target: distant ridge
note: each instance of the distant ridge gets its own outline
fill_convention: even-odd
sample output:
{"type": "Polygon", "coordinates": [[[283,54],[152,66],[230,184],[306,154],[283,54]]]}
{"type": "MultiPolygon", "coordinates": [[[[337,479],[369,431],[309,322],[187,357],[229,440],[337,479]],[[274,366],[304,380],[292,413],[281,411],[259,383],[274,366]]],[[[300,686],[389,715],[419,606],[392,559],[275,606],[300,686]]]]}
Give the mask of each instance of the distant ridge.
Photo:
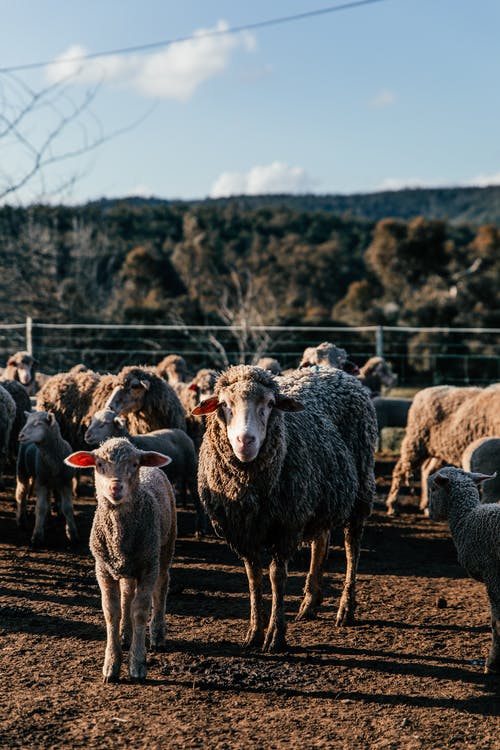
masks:
{"type": "Polygon", "coordinates": [[[113,207],[118,203],[140,206],[168,204],[172,205],[199,206],[204,204],[225,207],[233,205],[239,209],[251,210],[268,206],[274,208],[281,207],[304,212],[324,211],[342,215],[349,215],[371,221],[376,221],[389,217],[400,218],[406,220],[419,215],[432,219],[442,219],[454,224],[467,224],[477,226],[490,223],[500,224],[500,186],[483,187],[417,188],[368,193],[328,195],[309,194],[299,195],[279,194],[250,196],[246,195],[224,198],[196,200],[171,200],[156,198],[132,197],[100,200],[92,203],[105,209],[113,207]]]}

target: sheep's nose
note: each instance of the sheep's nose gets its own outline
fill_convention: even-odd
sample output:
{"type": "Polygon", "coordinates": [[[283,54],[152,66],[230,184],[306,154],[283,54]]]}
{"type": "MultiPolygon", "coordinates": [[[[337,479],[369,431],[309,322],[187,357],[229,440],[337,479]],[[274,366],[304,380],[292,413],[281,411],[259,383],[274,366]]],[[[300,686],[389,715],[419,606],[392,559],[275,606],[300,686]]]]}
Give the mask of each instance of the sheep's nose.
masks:
{"type": "Polygon", "coordinates": [[[237,435],[237,441],[243,448],[247,448],[251,446],[255,441],[255,436],[244,433],[237,435]]]}
{"type": "Polygon", "coordinates": [[[123,487],[122,483],[116,482],[117,483],[112,483],[110,487],[110,492],[113,499],[117,500],[121,499],[121,498],[123,494],[123,487]]]}

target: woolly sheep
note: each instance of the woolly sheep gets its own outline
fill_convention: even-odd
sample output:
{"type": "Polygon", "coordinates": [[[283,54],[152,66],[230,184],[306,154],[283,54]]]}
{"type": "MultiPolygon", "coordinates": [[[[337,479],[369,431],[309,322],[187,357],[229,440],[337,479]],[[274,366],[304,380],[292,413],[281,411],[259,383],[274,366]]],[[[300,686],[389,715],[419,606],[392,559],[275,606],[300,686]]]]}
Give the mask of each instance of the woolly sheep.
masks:
{"type": "Polygon", "coordinates": [[[155,370],[157,374],[172,385],[181,382],[185,382],[189,379],[187,362],[182,356],[174,354],[168,355],[156,365],[155,370]]]}
{"type": "Polygon", "coordinates": [[[337,615],[338,626],[352,622],[355,608],[355,578],[364,523],[371,510],[375,490],[374,469],[374,449],[376,438],[376,419],[369,395],[355,378],[335,369],[295,371],[287,377],[276,378],[262,368],[241,365],[227,368],[218,379],[214,396],[204,401],[195,411],[207,415],[207,427],[200,452],[198,477],[200,497],[214,525],[244,562],[249,583],[251,612],[245,646],[263,646],[264,650],[280,650],[286,647],[284,603],[284,592],[288,561],[302,542],[312,542],[311,561],[299,618],[313,616],[321,600],[322,571],[327,552],[330,527],[339,525],[344,528],[347,563],[346,579],[337,615]],[[264,551],[271,553],[269,573],[272,587],[272,610],[265,638],[263,602],[261,588],[264,551]]]}
{"type": "Polygon", "coordinates": [[[184,410],[174,389],[160,377],[156,373],[152,368],[130,366],[123,368],[116,377],[114,389],[104,406],[113,410],[118,414],[125,415],[131,434],[140,434],[163,428],[177,428],[186,430],[186,420],[184,410]]]}
{"type": "Polygon", "coordinates": [[[5,380],[1,382],[2,387],[6,390],[14,400],[16,412],[10,435],[8,458],[8,462],[14,468],[17,457],[18,447],[18,438],[26,420],[26,413],[32,411],[31,400],[24,386],[19,382],[15,380],[5,380]]]}
{"type": "Polygon", "coordinates": [[[496,477],[484,481],[480,486],[482,503],[496,503],[500,502],[500,437],[492,437],[490,438],[481,438],[473,442],[467,447],[462,455],[462,468],[466,471],[476,473],[492,475],[496,473],[496,477]]]}
{"type": "Polygon", "coordinates": [[[36,499],[34,528],[31,540],[32,546],[39,546],[44,542],[46,517],[50,509],[50,493],[53,493],[58,507],[66,519],[66,535],[73,544],[79,540],[73,509],[73,482],[74,472],[63,461],[72,451],[71,445],[62,438],[58,424],[53,414],[41,411],[34,411],[26,414],[26,422],[19,436],[20,443],[17,463],[16,480],[16,520],[19,527],[24,528],[26,524],[26,504],[31,488],[34,487],[36,499]]]}
{"type": "Polygon", "coordinates": [[[281,365],[277,359],[270,357],[262,357],[257,361],[256,366],[268,370],[275,375],[280,375],[282,371],[281,365]]]}
{"type": "Polygon", "coordinates": [[[0,481],[2,480],[4,469],[10,453],[10,438],[16,416],[16,404],[10,393],[0,384],[0,481]]]}
{"type": "Polygon", "coordinates": [[[0,380],[16,380],[24,386],[29,395],[34,395],[37,389],[35,380],[36,368],[38,361],[30,354],[26,351],[19,351],[9,357],[5,368],[0,376],[0,380]]]}
{"type": "Polygon", "coordinates": [[[304,351],[298,368],[302,368],[315,366],[332,367],[342,369],[343,365],[347,362],[347,353],[345,349],[340,348],[333,344],[328,342],[323,342],[315,347],[307,347],[304,351]]]}
{"type": "Polygon", "coordinates": [[[124,419],[108,408],[99,411],[92,417],[90,425],[85,434],[85,441],[90,445],[97,445],[112,437],[127,437],[131,443],[142,450],[154,451],[168,455],[171,459],[170,463],[164,467],[165,472],[178,491],[179,500],[185,507],[186,501],[186,491],[189,491],[197,512],[195,524],[195,532],[197,536],[205,530],[205,517],[199,501],[196,478],[197,472],[197,460],[193,440],[181,429],[163,429],[140,435],[130,435],[124,419]]]}
{"type": "Polygon", "coordinates": [[[90,536],[90,549],[95,559],[97,580],[101,591],[103,609],[107,631],[107,640],[102,674],[105,683],[118,681],[122,657],[122,647],[130,647],[128,667],[130,678],[143,682],[147,675],[145,633],[149,619],[150,645],[153,650],[165,647],[165,614],[170,570],[176,538],[176,514],[173,490],[165,474],[157,468],[168,463],[169,457],[156,452],[139,450],[125,438],[112,438],[93,451],[82,451],[71,454],[65,461],[73,467],[93,466],[95,470],[95,482],[97,505],[90,536]]]}
{"type": "Polygon", "coordinates": [[[447,464],[460,466],[462,454],[469,443],[479,437],[498,434],[500,430],[500,390],[496,385],[485,389],[474,387],[461,387],[442,385],[423,389],[417,392],[408,413],[407,427],[402,444],[399,458],[393,470],[391,487],[387,499],[387,508],[390,515],[394,514],[399,491],[402,485],[409,485],[414,472],[430,459],[435,458],[447,464]]]}
{"type": "Polygon", "coordinates": [[[481,505],[478,484],[491,479],[491,475],[469,473],[454,467],[446,467],[429,477],[429,516],[434,520],[448,520],[452,538],[458,554],[458,561],[471,577],[485,584],[491,611],[492,644],[485,665],[485,673],[500,673],[500,506],[493,504],[481,505]]]}
{"type": "Polygon", "coordinates": [[[95,372],[90,370],[82,372],[73,372],[59,373],[53,376],[49,380],[37,394],[36,405],[37,410],[48,411],[54,413],[63,436],[72,446],[74,450],[87,448],[84,435],[93,414],[104,407],[117,383],[116,376],[108,374],[102,376],[95,372]]]}
{"type": "Polygon", "coordinates": [[[392,370],[392,366],[383,357],[375,356],[368,359],[366,363],[359,368],[359,372],[357,376],[362,384],[369,389],[373,397],[380,396],[382,392],[383,388],[388,389],[394,386],[397,381],[397,376],[392,370]]]}

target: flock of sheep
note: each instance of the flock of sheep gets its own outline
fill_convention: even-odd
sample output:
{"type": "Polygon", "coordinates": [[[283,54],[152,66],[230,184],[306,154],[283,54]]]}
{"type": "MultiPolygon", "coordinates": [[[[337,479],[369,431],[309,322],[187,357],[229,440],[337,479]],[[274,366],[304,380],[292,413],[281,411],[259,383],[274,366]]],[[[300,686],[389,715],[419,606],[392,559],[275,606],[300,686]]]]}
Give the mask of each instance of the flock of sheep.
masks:
{"type": "Polygon", "coordinates": [[[284,594],[289,560],[302,544],[310,545],[311,557],[298,619],[314,617],[322,600],[322,578],[332,528],[344,528],[346,574],[336,619],[337,626],[353,622],[356,604],[355,583],[364,525],[375,500],[375,455],[382,428],[389,426],[407,427],[386,504],[389,515],[397,512],[398,491],[420,469],[422,477],[422,507],[431,518],[448,520],[460,563],[471,576],[485,583],[491,609],[492,643],[484,671],[500,673],[500,384],[482,388],[431,387],[419,391],[414,399],[393,399],[381,394],[396,382],[391,367],[381,357],[372,357],[361,369],[349,360],[345,350],[327,342],[305,350],[298,368],[282,372],[277,360],[265,357],[253,365],[235,365],[222,372],[202,369],[192,378],[181,355],[169,355],[154,367],[126,367],[116,374],[98,374],[81,365],[49,377],[36,372],[36,361],[27,351],[13,354],[0,376],[0,476],[9,462],[16,464],[16,522],[23,531],[27,526],[27,502],[32,493],[35,498],[35,520],[30,542],[34,547],[42,545],[52,496],[58,512],[64,516],[68,540],[75,545],[79,537],[72,503],[80,470],[93,468],[97,503],[90,539],[107,630],[103,675],[105,683],[119,680],[123,649],[128,649],[129,678],[141,681],[146,677],[146,628],[152,650],[165,646],[165,609],[176,536],[176,502],[186,504],[188,496],[196,509],[196,535],[207,533],[208,521],[245,563],[250,595],[250,621],[244,645],[277,652],[287,648],[284,594]],[[266,623],[262,591],[263,569],[268,563],[272,594],[271,615],[266,623]]]}

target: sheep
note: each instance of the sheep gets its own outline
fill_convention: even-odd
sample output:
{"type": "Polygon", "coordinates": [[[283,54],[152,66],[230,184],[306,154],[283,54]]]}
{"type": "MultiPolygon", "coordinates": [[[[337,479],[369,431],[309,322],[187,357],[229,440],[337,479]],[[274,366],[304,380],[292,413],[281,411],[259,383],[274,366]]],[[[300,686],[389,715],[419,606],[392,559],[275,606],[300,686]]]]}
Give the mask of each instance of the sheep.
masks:
{"type": "Polygon", "coordinates": [[[270,357],[262,357],[257,361],[256,366],[270,371],[275,375],[280,375],[282,371],[281,365],[277,359],[270,357]]]}
{"type": "Polygon", "coordinates": [[[197,472],[197,460],[193,440],[181,429],[163,429],[140,435],[131,435],[127,428],[125,420],[108,408],[97,411],[92,418],[90,425],[85,434],[85,441],[90,445],[97,445],[112,437],[127,437],[133,445],[143,450],[153,450],[168,455],[172,461],[163,468],[169,479],[179,490],[178,498],[186,506],[186,489],[189,491],[197,512],[195,523],[195,533],[198,537],[205,529],[205,517],[199,501],[196,478],[197,472]]]}
{"type": "Polygon", "coordinates": [[[102,376],[95,372],[89,370],[82,372],[73,372],[59,373],[53,376],[49,380],[37,394],[36,403],[37,410],[53,412],[58,422],[62,435],[71,445],[74,450],[87,448],[84,436],[92,415],[97,411],[105,406],[117,382],[116,376],[109,374],[102,376]]]}
{"type": "Polygon", "coordinates": [[[35,411],[26,414],[26,422],[18,437],[20,442],[16,473],[16,523],[22,529],[26,524],[26,504],[32,485],[36,494],[35,523],[31,541],[32,546],[39,546],[44,542],[46,517],[50,509],[49,494],[53,493],[57,504],[66,520],[66,534],[72,544],[76,544],[79,538],[73,510],[73,482],[74,472],[63,461],[72,451],[71,445],[62,438],[57,420],[51,412],[35,411]]]}
{"type": "Polygon", "coordinates": [[[16,463],[18,448],[18,438],[26,420],[26,413],[32,411],[31,400],[24,386],[19,382],[15,380],[5,380],[1,382],[2,387],[6,390],[14,400],[16,412],[10,435],[8,457],[8,463],[14,468],[16,463]]]}
{"type": "Polygon", "coordinates": [[[170,570],[176,538],[176,516],[174,494],[166,475],[157,468],[169,463],[169,457],[158,452],[138,450],[127,438],[111,438],[94,450],[75,452],[66,458],[66,464],[75,467],[93,466],[95,470],[95,486],[97,505],[90,536],[90,548],[95,561],[96,576],[100,588],[107,633],[107,640],[102,674],[105,683],[116,682],[119,678],[122,656],[122,647],[130,647],[128,667],[130,679],[144,681],[147,676],[145,630],[149,619],[150,645],[154,651],[165,647],[165,614],[170,570]]]}
{"type": "Polygon", "coordinates": [[[154,430],[168,427],[186,430],[186,421],[184,409],[174,389],[159,376],[155,372],[152,368],[129,366],[122,369],[115,378],[115,386],[109,398],[104,406],[111,409],[117,413],[126,416],[131,434],[140,434],[154,430]]]}
{"type": "Polygon", "coordinates": [[[34,395],[37,389],[35,380],[36,368],[38,362],[28,351],[19,351],[9,357],[5,368],[0,376],[0,380],[16,380],[24,386],[29,395],[34,395]]]}
{"type": "Polygon", "coordinates": [[[360,367],[357,376],[364,386],[368,388],[373,398],[381,395],[383,388],[390,389],[397,381],[397,376],[392,370],[392,366],[383,357],[375,356],[368,359],[366,363],[360,367]]]}
{"type": "Polygon", "coordinates": [[[448,466],[431,475],[429,479],[429,499],[428,514],[432,520],[448,520],[451,535],[458,554],[458,561],[471,577],[485,584],[491,611],[492,644],[485,665],[484,672],[496,674],[500,672],[500,506],[492,504],[481,504],[478,485],[493,478],[493,475],[466,472],[462,469],[448,466]]]}
{"type": "Polygon", "coordinates": [[[493,437],[489,438],[481,438],[472,442],[464,451],[461,462],[462,468],[466,471],[475,473],[488,474],[492,475],[496,473],[496,477],[485,481],[480,485],[481,503],[496,503],[500,502],[500,437],[493,437]]]}
{"type": "MultiPolygon", "coordinates": [[[[470,442],[479,437],[498,434],[500,430],[500,415],[498,407],[495,415],[494,403],[500,396],[500,390],[494,386],[484,389],[477,387],[460,387],[444,385],[421,389],[415,396],[408,413],[407,427],[402,444],[399,458],[393,470],[391,487],[386,500],[388,515],[395,514],[398,494],[401,486],[410,483],[413,474],[422,465],[429,471],[438,468],[428,460],[433,458],[447,464],[460,465],[462,453],[470,442]]],[[[425,485],[425,471],[422,481],[425,485]]]]}
{"type": "Polygon", "coordinates": [[[355,580],[364,523],[371,510],[375,491],[374,450],[377,434],[375,413],[368,394],[356,379],[336,369],[298,370],[285,377],[277,378],[262,368],[240,365],[228,368],[217,380],[214,396],[203,401],[194,413],[209,415],[199,458],[198,484],[200,497],[216,530],[221,533],[234,551],[243,559],[249,581],[251,614],[245,646],[262,646],[265,651],[278,651],[286,648],[286,626],[284,612],[284,589],[289,559],[303,542],[311,542],[311,563],[298,619],[314,616],[321,599],[322,571],[326,556],[330,528],[336,524],[344,527],[347,563],[346,579],[337,615],[337,626],[353,622],[355,603],[355,580]],[[266,550],[271,554],[270,575],[272,590],[272,609],[266,635],[261,591],[263,555],[266,550]]]}
{"type": "Polygon", "coordinates": [[[205,398],[213,394],[215,383],[219,374],[217,370],[209,368],[200,368],[190,383],[192,390],[195,390],[199,399],[205,398]]]}
{"type": "Polygon", "coordinates": [[[156,365],[155,370],[158,375],[172,385],[181,382],[187,382],[189,378],[186,360],[182,356],[174,354],[168,355],[156,365]]]}
{"type": "Polygon", "coordinates": [[[12,396],[5,388],[0,385],[0,482],[3,482],[3,473],[10,454],[10,440],[12,431],[16,417],[16,404],[12,396]]]}
{"type": "Polygon", "coordinates": [[[347,361],[347,353],[345,349],[340,348],[335,345],[328,342],[323,342],[315,347],[307,347],[304,351],[301,360],[299,364],[299,368],[303,368],[315,366],[333,367],[341,369],[347,361]]]}

